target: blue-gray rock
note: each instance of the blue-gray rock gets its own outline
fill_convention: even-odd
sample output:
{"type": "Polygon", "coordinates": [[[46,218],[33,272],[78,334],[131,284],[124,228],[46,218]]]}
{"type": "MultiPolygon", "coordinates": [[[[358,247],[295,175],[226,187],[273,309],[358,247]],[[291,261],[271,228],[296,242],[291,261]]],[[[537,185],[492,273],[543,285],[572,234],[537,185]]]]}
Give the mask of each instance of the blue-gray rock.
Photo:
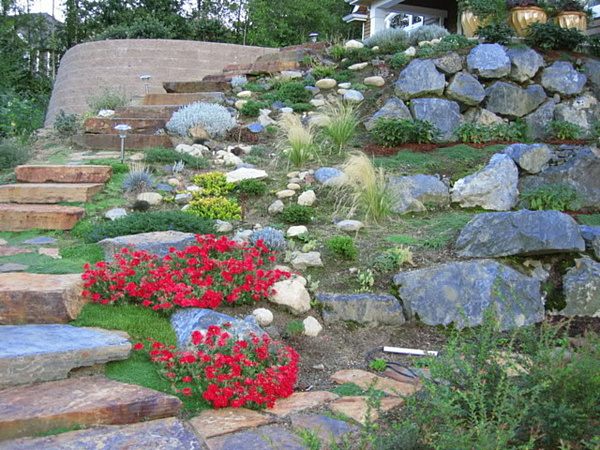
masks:
{"type": "Polygon", "coordinates": [[[435,126],[439,132],[438,140],[443,142],[452,140],[456,129],[460,126],[462,118],[459,105],[456,102],[437,98],[419,98],[411,101],[410,109],[415,119],[429,122],[435,126]]]}
{"type": "Polygon", "coordinates": [[[471,50],[467,58],[467,62],[468,70],[484,78],[501,78],[506,76],[510,73],[511,67],[511,62],[504,47],[498,44],[480,44],[471,50]]]}
{"type": "Polygon", "coordinates": [[[257,122],[256,123],[252,123],[247,126],[247,128],[250,132],[255,133],[260,133],[264,131],[264,126],[261,124],[257,122]]]}
{"type": "Polygon", "coordinates": [[[340,169],[329,167],[323,167],[316,170],[314,174],[314,177],[317,182],[324,184],[330,180],[344,175],[344,174],[340,169]]]}
{"type": "Polygon", "coordinates": [[[578,225],[572,217],[558,211],[537,211],[522,210],[513,212],[482,213],[475,216],[462,230],[455,244],[455,248],[461,257],[500,257],[514,255],[536,255],[585,251],[585,244],[578,225]]]}
{"type": "Polygon", "coordinates": [[[544,57],[532,49],[527,47],[525,48],[512,48],[507,51],[507,53],[511,61],[511,65],[510,78],[520,83],[526,82],[528,80],[533,78],[544,65],[544,57]]]}
{"type": "Polygon", "coordinates": [[[320,88],[319,88],[315,86],[305,86],[305,90],[306,90],[312,93],[312,95],[316,95],[320,93],[320,88]]]}
{"type": "Polygon", "coordinates": [[[349,89],[343,94],[343,98],[345,101],[358,103],[363,101],[364,97],[362,93],[357,90],[349,89]]]}
{"type": "Polygon", "coordinates": [[[222,326],[226,323],[231,323],[231,327],[227,330],[231,335],[241,339],[248,338],[252,333],[258,336],[265,334],[252,315],[248,316],[243,320],[208,309],[192,308],[179,310],[171,316],[171,325],[177,337],[177,342],[179,347],[186,347],[190,342],[192,331],[200,331],[204,334],[211,325],[222,326]]]}
{"type": "Polygon", "coordinates": [[[175,202],[180,205],[184,205],[189,203],[192,200],[193,196],[191,193],[179,193],[175,195],[175,202]]]}
{"type": "Polygon", "coordinates": [[[563,95],[576,95],[582,92],[587,80],[586,75],[576,70],[570,62],[564,61],[556,61],[550,66],[544,69],[542,73],[541,82],[542,86],[551,92],[563,95]]]}
{"type": "Polygon", "coordinates": [[[547,144],[514,144],[504,148],[504,153],[510,156],[520,168],[531,174],[536,174],[548,167],[548,163],[552,156],[552,152],[550,148],[547,144]]]}
{"type": "Polygon", "coordinates": [[[154,232],[137,234],[105,239],[97,243],[104,249],[105,261],[112,261],[116,253],[120,252],[121,249],[126,247],[135,250],[142,250],[159,256],[163,256],[167,255],[171,247],[181,250],[196,243],[195,235],[192,233],[185,233],[177,231],[163,231],[159,232],[154,232]]]}
{"type": "Polygon", "coordinates": [[[174,190],[173,186],[170,185],[165,183],[158,183],[155,187],[156,190],[160,191],[169,192],[173,192],[174,190]]]}
{"type": "Polygon", "coordinates": [[[586,247],[592,251],[597,259],[600,260],[600,226],[593,226],[581,225],[580,229],[582,236],[586,244],[586,247]]]}
{"type": "Polygon", "coordinates": [[[372,326],[383,325],[399,325],[404,324],[405,320],[402,308],[396,297],[388,294],[372,294],[366,293],[352,294],[317,293],[316,298],[323,306],[323,311],[322,313],[324,322],[328,324],[343,321],[353,321],[360,324],[372,326]]]}
{"type": "Polygon", "coordinates": [[[387,184],[393,203],[392,210],[397,213],[417,212],[426,211],[428,206],[440,207],[447,206],[450,202],[449,187],[436,176],[419,174],[418,175],[397,177],[390,177],[387,184]]]}
{"type": "Polygon", "coordinates": [[[458,53],[454,52],[450,52],[440,57],[433,59],[433,62],[437,68],[446,74],[452,75],[453,74],[459,72],[463,69],[463,58],[458,53]]]}
{"type": "Polygon", "coordinates": [[[486,108],[492,112],[514,118],[522,117],[536,110],[547,98],[545,91],[540,85],[531,85],[526,88],[522,88],[515,84],[501,81],[497,81],[486,89],[487,100],[486,101],[486,108]]]}
{"type": "Polygon", "coordinates": [[[596,97],[600,97],[600,61],[593,59],[587,59],[583,66],[583,71],[586,75],[594,93],[596,97]]]}
{"type": "Polygon", "coordinates": [[[442,95],[445,87],[445,76],[437,70],[434,64],[431,60],[414,59],[409,64],[399,75],[399,77],[395,84],[395,94],[400,98],[404,100],[408,100],[412,98],[430,95],[442,95]]]}
{"type": "Polygon", "coordinates": [[[23,241],[22,244],[29,245],[49,245],[54,244],[58,241],[56,240],[58,239],[46,236],[41,236],[33,238],[23,241]]]}
{"type": "Polygon", "coordinates": [[[518,168],[510,156],[502,154],[494,154],[486,167],[475,173],[464,178],[457,180],[451,190],[451,202],[459,203],[462,207],[480,207],[490,210],[504,211],[512,208],[518,203],[518,168]]]}
{"type": "Polygon", "coordinates": [[[470,106],[476,106],[484,100],[486,94],[484,88],[477,80],[477,79],[468,73],[462,72],[458,72],[452,79],[446,90],[446,95],[450,98],[470,106]]]}
{"type": "Polygon", "coordinates": [[[548,128],[551,121],[553,120],[556,107],[556,103],[554,99],[549,99],[538,108],[538,109],[524,117],[525,122],[527,125],[527,137],[531,140],[542,140],[548,138],[550,133],[548,128]]]}
{"type": "Polygon", "coordinates": [[[116,220],[123,217],[127,216],[127,211],[123,208],[113,208],[111,209],[105,213],[104,217],[112,221],[116,220]]]}
{"type": "Polygon", "coordinates": [[[408,108],[403,101],[396,97],[391,97],[386,102],[371,118],[364,123],[366,129],[369,131],[373,129],[378,119],[383,118],[412,120],[412,116],[408,108]]]}
{"type": "Polygon", "coordinates": [[[589,93],[587,93],[570,100],[564,101],[556,106],[555,110],[554,119],[571,123],[579,127],[583,133],[583,137],[589,136],[594,126],[600,119],[600,106],[597,99],[589,93]]]}
{"type": "Polygon", "coordinates": [[[281,109],[286,107],[285,103],[284,103],[280,101],[276,101],[272,103],[271,108],[275,110],[281,110],[281,109]]]}
{"type": "Polygon", "coordinates": [[[293,429],[298,430],[308,430],[318,437],[324,448],[337,448],[334,443],[340,444],[343,440],[344,436],[359,431],[358,427],[343,420],[336,419],[322,414],[297,414],[291,416],[291,424],[293,429]]]}
{"type": "Polygon", "coordinates": [[[0,273],[2,273],[23,272],[27,270],[29,266],[17,263],[3,263],[5,264],[0,264],[0,273]]]}
{"type": "Polygon", "coordinates": [[[563,290],[565,295],[566,307],[558,313],[567,316],[575,316],[600,317],[600,263],[596,262],[589,258],[576,259],[576,266],[567,271],[563,279],[563,290]]]}
{"type": "Polygon", "coordinates": [[[448,325],[453,323],[460,328],[481,325],[487,310],[492,308],[502,330],[531,324],[542,321],[544,317],[544,305],[540,290],[540,282],[493,260],[479,260],[464,262],[454,262],[437,266],[397,274],[394,278],[394,283],[398,286],[399,294],[405,310],[409,318],[416,318],[429,325],[448,325]]]}
{"type": "Polygon", "coordinates": [[[212,450],[265,450],[269,449],[294,450],[306,450],[307,448],[299,436],[280,425],[271,425],[247,430],[207,439],[208,447],[212,450]]]}

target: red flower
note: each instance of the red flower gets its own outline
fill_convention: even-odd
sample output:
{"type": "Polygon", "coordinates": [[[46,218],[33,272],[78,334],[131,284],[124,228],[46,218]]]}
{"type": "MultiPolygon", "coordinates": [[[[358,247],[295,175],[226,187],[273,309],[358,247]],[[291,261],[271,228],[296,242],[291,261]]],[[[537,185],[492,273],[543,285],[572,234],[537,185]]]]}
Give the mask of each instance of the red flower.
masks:
{"type": "Polygon", "coordinates": [[[136,343],[135,345],[134,343],[133,349],[136,350],[144,350],[145,347],[143,343],[136,343]]]}

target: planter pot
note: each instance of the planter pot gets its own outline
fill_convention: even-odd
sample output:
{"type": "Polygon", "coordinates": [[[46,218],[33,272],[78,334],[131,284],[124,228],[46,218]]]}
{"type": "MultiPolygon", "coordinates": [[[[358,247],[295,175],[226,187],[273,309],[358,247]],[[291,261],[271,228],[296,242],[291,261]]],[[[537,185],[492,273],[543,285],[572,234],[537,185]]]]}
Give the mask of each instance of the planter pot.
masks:
{"type": "Polygon", "coordinates": [[[547,13],[541,8],[532,6],[530,7],[515,7],[510,10],[510,22],[517,35],[521,37],[526,36],[528,27],[534,23],[547,23],[547,13]]]}
{"type": "Polygon", "coordinates": [[[567,29],[571,28],[575,28],[584,33],[587,29],[587,17],[586,13],[579,11],[563,11],[557,15],[556,20],[559,26],[567,29]]]}
{"type": "Polygon", "coordinates": [[[481,21],[478,16],[467,10],[462,12],[460,17],[462,29],[465,36],[470,38],[475,36],[478,28],[482,25],[481,21]]]}

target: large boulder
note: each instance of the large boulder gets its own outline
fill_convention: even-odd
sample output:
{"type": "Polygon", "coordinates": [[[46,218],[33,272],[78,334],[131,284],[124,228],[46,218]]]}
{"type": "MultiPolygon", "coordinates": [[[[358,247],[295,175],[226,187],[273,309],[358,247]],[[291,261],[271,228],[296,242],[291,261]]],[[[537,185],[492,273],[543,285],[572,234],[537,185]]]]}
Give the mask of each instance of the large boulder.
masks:
{"type": "Polygon", "coordinates": [[[593,59],[587,59],[583,66],[583,70],[587,77],[594,93],[596,97],[600,97],[600,61],[593,59]]]}
{"type": "Polygon", "coordinates": [[[449,187],[436,176],[419,174],[418,175],[408,176],[390,177],[388,180],[388,190],[392,198],[393,203],[392,210],[397,213],[418,212],[425,211],[429,205],[437,206],[446,206],[450,203],[449,187]]]}
{"type": "Polygon", "coordinates": [[[502,78],[508,75],[511,69],[511,61],[504,47],[498,44],[480,44],[471,50],[467,58],[467,62],[468,70],[484,78],[502,78]]]}
{"type": "Polygon", "coordinates": [[[511,61],[510,78],[520,83],[525,82],[533,78],[544,65],[544,57],[531,48],[512,48],[507,51],[507,53],[511,61]]]}
{"type": "Polygon", "coordinates": [[[408,100],[412,98],[430,95],[442,95],[445,87],[445,76],[437,70],[435,64],[430,60],[414,59],[400,74],[398,79],[395,84],[395,92],[398,97],[404,100],[408,100]]]}
{"type": "Polygon", "coordinates": [[[463,57],[455,52],[450,52],[440,57],[433,59],[433,62],[437,68],[446,74],[452,75],[453,74],[459,72],[463,69],[463,57]]]}
{"type": "Polygon", "coordinates": [[[516,205],[518,198],[518,168],[510,156],[502,154],[495,154],[485,168],[473,174],[458,180],[451,189],[451,200],[465,207],[481,207],[485,209],[502,211],[509,210],[516,205]]]}
{"type": "Polygon", "coordinates": [[[490,111],[484,108],[469,108],[463,116],[464,121],[470,123],[487,126],[501,124],[506,123],[503,119],[490,111]]]}
{"type": "Polygon", "coordinates": [[[509,267],[492,260],[477,260],[479,261],[455,262],[397,274],[394,278],[394,282],[398,287],[400,297],[408,317],[413,318],[417,317],[427,325],[448,325],[453,323],[460,328],[482,324],[487,310],[492,309],[502,329],[508,329],[542,321],[544,317],[544,305],[540,291],[540,282],[524,275],[509,267]]]}
{"type": "Polygon", "coordinates": [[[548,167],[548,163],[552,156],[552,152],[550,148],[547,144],[514,144],[505,148],[504,153],[510,156],[520,168],[531,174],[535,174],[540,172],[544,169],[548,167]]]}
{"type": "Polygon", "coordinates": [[[375,126],[378,119],[382,118],[397,119],[403,119],[412,120],[412,116],[409,109],[404,103],[404,102],[396,97],[391,97],[386,102],[375,114],[364,123],[365,127],[368,131],[372,130],[375,126]]]}
{"type": "Polygon", "coordinates": [[[411,101],[410,109],[415,119],[429,122],[435,126],[439,132],[438,139],[443,142],[452,140],[456,130],[460,125],[462,119],[459,106],[456,102],[443,99],[433,98],[419,98],[411,101]]]}
{"type": "Polygon", "coordinates": [[[119,253],[122,248],[128,248],[132,250],[145,251],[162,257],[168,254],[170,248],[174,248],[178,250],[182,250],[187,247],[196,243],[195,235],[192,233],[187,233],[176,231],[163,231],[159,232],[153,232],[122,236],[101,240],[98,244],[103,248],[106,261],[112,261],[115,254],[119,253]]]}
{"type": "Polygon", "coordinates": [[[543,140],[549,136],[549,132],[548,128],[551,121],[553,120],[556,107],[556,101],[553,99],[549,99],[533,112],[527,115],[524,119],[527,126],[527,137],[532,140],[543,140]]]}
{"type": "Polygon", "coordinates": [[[570,216],[558,211],[537,211],[522,210],[514,212],[499,212],[478,214],[464,227],[456,241],[455,248],[461,257],[500,257],[514,255],[535,255],[585,251],[585,244],[578,225],[570,216]]]}
{"type": "Polygon", "coordinates": [[[446,95],[450,98],[458,101],[466,105],[472,106],[476,106],[484,100],[486,94],[484,88],[477,79],[468,73],[462,72],[458,72],[452,79],[446,91],[446,95]]]}
{"type": "Polygon", "coordinates": [[[486,101],[486,108],[492,112],[514,118],[522,117],[536,110],[547,98],[545,91],[540,85],[531,85],[526,88],[522,88],[515,84],[501,81],[497,81],[486,89],[487,100],[486,101]]]}
{"type": "Polygon", "coordinates": [[[554,117],[557,120],[568,122],[578,126],[583,131],[585,135],[588,135],[597,121],[600,120],[600,106],[598,101],[592,94],[586,93],[578,97],[561,103],[556,106],[554,117]]]}
{"type": "Polygon", "coordinates": [[[586,244],[586,248],[592,251],[597,259],[600,260],[600,226],[593,226],[581,225],[580,229],[582,236],[586,244]]]}
{"type": "Polygon", "coordinates": [[[563,279],[563,288],[565,296],[566,307],[558,313],[567,316],[575,316],[600,317],[600,263],[596,262],[589,258],[577,259],[575,267],[571,268],[565,275],[563,279]]]}
{"type": "Polygon", "coordinates": [[[541,82],[542,86],[549,91],[563,95],[576,95],[581,93],[586,83],[587,79],[586,75],[576,70],[570,62],[564,61],[556,61],[550,66],[544,69],[542,73],[541,82]]]}
{"type": "Polygon", "coordinates": [[[323,306],[323,319],[327,324],[343,321],[352,321],[360,324],[372,326],[385,325],[399,325],[404,324],[405,320],[402,308],[397,298],[388,294],[372,294],[368,293],[354,294],[343,294],[317,293],[316,298],[323,306]]]}

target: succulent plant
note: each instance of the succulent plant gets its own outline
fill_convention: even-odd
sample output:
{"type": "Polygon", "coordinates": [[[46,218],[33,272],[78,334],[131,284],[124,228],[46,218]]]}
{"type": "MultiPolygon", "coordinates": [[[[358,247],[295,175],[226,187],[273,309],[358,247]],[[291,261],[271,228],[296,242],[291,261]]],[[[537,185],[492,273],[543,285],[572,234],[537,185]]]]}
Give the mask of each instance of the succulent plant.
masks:
{"type": "Polygon", "coordinates": [[[262,240],[265,246],[271,250],[276,251],[280,251],[285,250],[287,246],[287,242],[284,235],[282,231],[275,229],[271,227],[266,227],[256,231],[251,235],[250,240],[251,244],[256,244],[260,240],[262,240]]]}

